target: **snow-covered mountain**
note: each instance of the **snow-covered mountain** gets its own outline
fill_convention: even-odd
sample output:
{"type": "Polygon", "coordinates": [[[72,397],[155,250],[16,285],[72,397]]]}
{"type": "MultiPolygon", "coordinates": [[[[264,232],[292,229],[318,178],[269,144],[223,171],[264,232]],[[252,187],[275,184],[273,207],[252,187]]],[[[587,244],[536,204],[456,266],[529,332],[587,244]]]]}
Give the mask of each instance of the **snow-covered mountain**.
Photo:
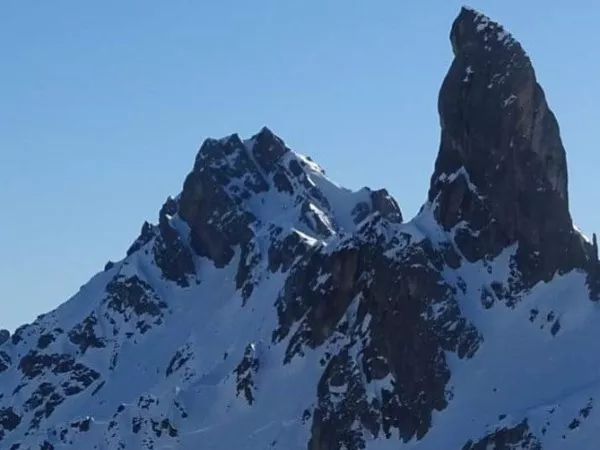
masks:
{"type": "Polygon", "coordinates": [[[166,199],[156,224],[145,223],[123,260],[109,264],[64,304],[11,334],[0,332],[0,448],[13,450],[36,449],[328,450],[447,449],[596,449],[600,444],[600,359],[593,351],[600,340],[599,269],[596,241],[589,242],[573,225],[568,206],[566,158],[556,122],[523,48],[499,25],[473,10],[463,8],[454,22],[450,37],[455,58],[439,93],[441,141],[427,201],[414,219],[405,222],[398,206],[385,190],[347,190],[330,181],[316,162],[291,150],[266,127],[246,141],[235,135],[205,141],[178,197],[166,199]]]}

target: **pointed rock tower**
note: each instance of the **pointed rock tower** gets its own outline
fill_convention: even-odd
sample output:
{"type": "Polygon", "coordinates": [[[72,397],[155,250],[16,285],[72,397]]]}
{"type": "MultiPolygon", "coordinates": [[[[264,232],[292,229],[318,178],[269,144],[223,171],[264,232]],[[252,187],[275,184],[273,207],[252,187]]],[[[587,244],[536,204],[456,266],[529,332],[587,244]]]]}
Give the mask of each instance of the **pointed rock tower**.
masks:
{"type": "Polygon", "coordinates": [[[557,272],[562,273],[572,269],[587,267],[592,256],[591,246],[574,230],[569,209],[567,164],[557,122],[546,101],[544,93],[537,81],[530,59],[518,42],[498,24],[476,11],[463,7],[453,24],[450,35],[454,59],[440,91],[438,105],[441,127],[441,141],[428,196],[438,222],[448,231],[452,231],[456,245],[469,261],[495,258],[506,248],[517,244],[514,268],[519,272],[517,290],[526,289],[541,280],[547,281],[557,272]]]}

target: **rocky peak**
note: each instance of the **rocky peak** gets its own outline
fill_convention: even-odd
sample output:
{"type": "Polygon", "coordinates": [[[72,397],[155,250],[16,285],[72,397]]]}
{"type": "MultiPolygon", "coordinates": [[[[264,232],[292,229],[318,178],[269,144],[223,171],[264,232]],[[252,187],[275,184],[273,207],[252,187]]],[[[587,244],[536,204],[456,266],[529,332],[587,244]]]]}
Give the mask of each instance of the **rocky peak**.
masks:
{"type": "Polygon", "coordinates": [[[574,231],[568,205],[567,164],[557,122],[546,101],[544,93],[537,80],[529,58],[519,43],[500,25],[472,9],[462,8],[452,27],[450,38],[455,57],[441,87],[438,106],[442,130],[441,141],[429,192],[429,200],[433,205],[438,222],[448,231],[453,231],[456,244],[468,260],[491,259],[509,246],[519,243],[516,257],[517,268],[529,279],[524,285],[530,285],[542,279],[547,280],[558,270],[563,272],[587,264],[589,250],[579,234],[574,231]]]}
{"type": "Polygon", "coordinates": [[[399,207],[385,190],[373,191],[366,188],[356,192],[345,189],[327,180],[322,169],[308,157],[296,153],[286,146],[285,142],[265,126],[249,139],[243,140],[236,134],[220,139],[209,139],[204,142],[196,158],[194,168],[185,181],[182,192],[178,199],[178,215],[189,225],[192,248],[200,255],[209,257],[220,267],[230,262],[238,245],[244,249],[256,235],[259,229],[272,226],[281,231],[296,228],[312,239],[325,239],[345,231],[350,232],[368,215],[377,212],[390,220],[402,222],[402,216],[399,207]]]}
{"type": "Polygon", "coordinates": [[[324,172],[311,158],[294,152],[270,129],[264,127],[257,133],[244,141],[236,133],[220,139],[207,138],[198,151],[193,168],[184,181],[181,193],[175,198],[168,198],[160,211],[158,226],[144,222],[140,235],[126,253],[129,257],[144,247],[146,252],[151,248],[156,266],[160,268],[163,277],[185,287],[194,279],[198,282],[193,254],[211,260],[217,268],[224,268],[238,253],[236,285],[246,299],[252,291],[253,277],[265,271],[287,270],[292,262],[303,252],[316,243],[356,230],[359,224],[370,216],[379,216],[396,223],[402,223],[402,214],[396,202],[385,189],[373,190],[366,188],[354,192],[337,185],[326,178],[324,172]],[[266,258],[268,262],[264,268],[261,263],[266,258]]]}
{"type": "Polygon", "coordinates": [[[247,144],[251,151],[257,163],[264,172],[270,173],[278,169],[277,164],[281,159],[285,153],[289,151],[283,140],[274,134],[271,130],[264,126],[257,134],[253,136],[247,144]]]}
{"type": "Polygon", "coordinates": [[[464,51],[470,47],[476,51],[485,51],[490,52],[501,48],[505,51],[512,50],[515,54],[519,54],[526,57],[521,46],[513,37],[510,33],[506,31],[502,25],[493,21],[483,14],[473,9],[466,7],[462,7],[460,13],[454,21],[451,29],[450,36],[453,51],[455,55],[464,51]]]}

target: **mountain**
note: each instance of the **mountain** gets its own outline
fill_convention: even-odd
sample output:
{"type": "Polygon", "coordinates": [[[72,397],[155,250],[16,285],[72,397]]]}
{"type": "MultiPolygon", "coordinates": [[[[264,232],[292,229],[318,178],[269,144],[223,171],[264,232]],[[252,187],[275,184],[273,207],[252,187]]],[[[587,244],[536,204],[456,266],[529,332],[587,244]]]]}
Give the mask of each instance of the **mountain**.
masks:
{"type": "Polygon", "coordinates": [[[529,58],[519,43],[498,24],[478,12],[463,7],[453,23],[450,36],[454,59],[439,94],[441,141],[426,202],[415,218],[405,222],[399,207],[386,190],[347,190],[330,181],[316,162],[292,150],[266,127],[246,141],[236,135],[204,141],[178,195],[165,201],[156,224],[145,223],[123,260],[109,263],[65,303],[11,334],[0,331],[0,447],[13,450],[103,449],[325,450],[450,449],[595,449],[600,438],[600,358],[595,357],[596,342],[600,342],[599,271],[596,238],[590,242],[574,227],[569,210],[566,156],[555,117],[548,106],[529,58]]]}

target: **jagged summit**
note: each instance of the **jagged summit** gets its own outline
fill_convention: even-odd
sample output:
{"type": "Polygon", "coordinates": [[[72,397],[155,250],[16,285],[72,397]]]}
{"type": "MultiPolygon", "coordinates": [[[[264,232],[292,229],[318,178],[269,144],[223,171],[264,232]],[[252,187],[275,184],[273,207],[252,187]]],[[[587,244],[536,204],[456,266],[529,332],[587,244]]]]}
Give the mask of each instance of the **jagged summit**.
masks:
{"type": "MultiPolygon", "coordinates": [[[[264,126],[260,131],[244,141],[236,133],[220,139],[206,139],[197,154],[193,169],[186,177],[181,192],[174,200],[169,198],[161,210],[158,229],[146,223],[128,254],[150,241],[158,232],[159,249],[156,263],[162,270],[165,277],[187,287],[190,279],[195,279],[194,255],[207,258],[222,268],[231,263],[237,252],[241,252],[236,277],[245,297],[250,296],[253,284],[247,281],[249,272],[261,269],[257,265],[261,251],[279,240],[284,247],[292,239],[310,245],[322,240],[338,239],[345,234],[353,233],[367,217],[377,214],[394,223],[402,223],[402,214],[396,202],[385,189],[374,191],[367,188],[354,192],[339,186],[328,179],[319,165],[310,159],[291,150],[284,141],[264,126]],[[292,238],[287,235],[291,230],[292,238]]],[[[278,266],[277,262],[270,260],[270,267],[278,266]]]]}
{"type": "Polygon", "coordinates": [[[291,149],[267,127],[245,140],[236,134],[204,141],[178,195],[166,198],[156,225],[146,222],[123,259],[109,264],[63,305],[10,333],[0,330],[0,448],[14,450],[243,449],[256,450],[526,449],[531,450],[596,449],[599,439],[600,359],[595,357],[595,343],[600,341],[600,313],[594,300],[600,291],[597,239],[589,244],[573,226],[568,208],[566,160],[556,122],[519,43],[497,38],[502,28],[479,13],[462,9],[450,35],[456,56],[440,90],[441,141],[427,202],[415,218],[405,222],[397,204],[385,189],[351,191],[332,182],[315,162],[291,149]]]}
{"type": "Polygon", "coordinates": [[[476,46],[485,51],[490,52],[500,47],[506,50],[520,51],[523,52],[523,49],[510,33],[506,31],[502,25],[492,20],[481,12],[467,6],[463,6],[453,23],[450,34],[453,52],[456,54],[471,46],[476,46]]]}

